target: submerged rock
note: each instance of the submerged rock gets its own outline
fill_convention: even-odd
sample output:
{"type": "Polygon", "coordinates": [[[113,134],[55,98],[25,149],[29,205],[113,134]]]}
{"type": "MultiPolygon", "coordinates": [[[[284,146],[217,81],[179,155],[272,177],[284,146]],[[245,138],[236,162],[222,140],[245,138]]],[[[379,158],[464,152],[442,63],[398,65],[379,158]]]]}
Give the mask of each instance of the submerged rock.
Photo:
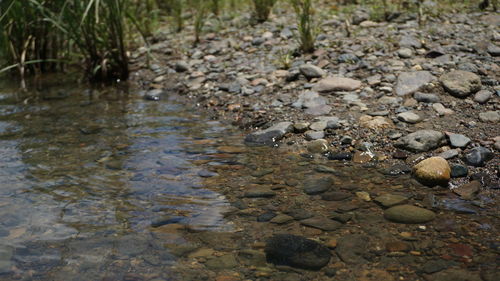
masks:
{"type": "Polygon", "coordinates": [[[264,130],[258,131],[247,135],[244,140],[246,145],[253,146],[271,146],[275,144],[275,143],[283,138],[285,134],[293,131],[293,123],[289,122],[280,122],[264,130]]]}
{"type": "Polygon", "coordinates": [[[307,269],[318,270],[327,265],[331,257],[330,249],[319,243],[301,236],[286,234],[279,234],[270,238],[267,242],[265,249],[267,261],[279,265],[286,265],[299,268],[307,269]]]}
{"type": "Polygon", "coordinates": [[[410,205],[398,205],[385,210],[384,216],[387,220],[399,223],[405,223],[409,224],[424,223],[434,220],[435,216],[435,213],[429,210],[422,208],[410,205]]]}

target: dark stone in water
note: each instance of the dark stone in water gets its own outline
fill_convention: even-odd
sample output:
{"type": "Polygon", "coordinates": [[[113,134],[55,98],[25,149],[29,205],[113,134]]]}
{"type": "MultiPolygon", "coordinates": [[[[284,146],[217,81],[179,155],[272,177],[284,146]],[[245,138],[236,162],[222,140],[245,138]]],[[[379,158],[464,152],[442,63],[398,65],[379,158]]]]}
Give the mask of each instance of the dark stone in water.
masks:
{"type": "Polygon", "coordinates": [[[206,170],[201,170],[198,172],[198,176],[205,178],[211,177],[218,176],[218,174],[214,172],[206,170]]]}
{"type": "Polygon", "coordinates": [[[172,217],[168,217],[166,218],[161,218],[151,222],[151,226],[156,228],[164,225],[177,223],[181,222],[184,218],[182,217],[178,217],[170,218],[172,217]]]}
{"type": "Polygon", "coordinates": [[[394,176],[405,174],[407,174],[411,172],[411,167],[405,164],[396,164],[391,167],[384,169],[381,170],[381,173],[385,175],[394,176]]]}
{"type": "Polygon", "coordinates": [[[364,257],[368,252],[368,247],[369,237],[364,235],[354,234],[344,236],[338,240],[338,245],[336,251],[339,256],[341,260],[348,264],[363,264],[368,262],[364,257]]]}
{"type": "Polygon", "coordinates": [[[468,172],[468,168],[466,166],[458,164],[454,164],[456,165],[451,165],[451,177],[454,178],[464,177],[467,176],[468,172]]]}
{"type": "Polygon", "coordinates": [[[321,198],[326,201],[341,201],[345,199],[349,198],[353,195],[351,194],[346,192],[332,191],[334,192],[329,192],[322,194],[321,198]]]}
{"type": "Polygon", "coordinates": [[[303,209],[293,209],[285,212],[285,214],[286,214],[292,217],[296,220],[302,220],[310,218],[314,216],[314,214],[310,212],[303,209]]]}
{"type": "Polygon", "coordinates": [[[329,263],[331,257],[331,253],[329,249],[323,245],[317,242],[301,236],[286,234],[279,234],[270,238],[267,242],[265,250],[267,261],[279,265],[286,265],[298,268],[314,270],[318,270],[325,266],[329,263]]]}
{"type": "Polygon", "coordinates": [[[306,180],[303,186],[303,189],[306,194],[311,195],[321,194],[321,193],[325,192],[331,188],[333,184],[333,180],[331,178],[325,177],[327,178],[311,179],[306,180]]]}
{"type": "Polygon", "coordinates": [[[331,153],[327,156],[329,160],[343,160],[347,161],[351,160],[353,156],[352,155],[350,152],[340,152],[336,153],[331,153]]]}
{"type": "Polygon", "coordinates": [[[276,213],[272,212],[269,212],[262,214],[257,217],[257,221],[260,222],[267,222],[269,221],[276,216],[276,213]]]}

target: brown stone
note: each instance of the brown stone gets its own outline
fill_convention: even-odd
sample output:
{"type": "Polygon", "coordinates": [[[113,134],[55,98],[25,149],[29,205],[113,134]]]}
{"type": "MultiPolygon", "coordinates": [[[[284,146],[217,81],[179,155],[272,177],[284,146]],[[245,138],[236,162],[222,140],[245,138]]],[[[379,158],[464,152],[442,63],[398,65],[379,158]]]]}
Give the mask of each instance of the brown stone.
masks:
{"type": "Polygon", "coordinates": [[[450,179],[451,169],[448,163],[444,158],[438,157],[431,157],[420,162],[413,167],[413,173],[416,179],[420,182],[425,185],[431,186],[440,185],[446,186],[450,179]]]}

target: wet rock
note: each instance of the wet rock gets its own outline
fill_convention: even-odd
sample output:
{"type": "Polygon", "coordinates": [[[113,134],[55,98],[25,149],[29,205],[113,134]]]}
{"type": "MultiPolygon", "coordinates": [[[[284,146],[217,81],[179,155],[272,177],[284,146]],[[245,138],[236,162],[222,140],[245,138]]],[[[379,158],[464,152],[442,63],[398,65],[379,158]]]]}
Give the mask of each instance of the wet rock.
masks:
{"type": "Polygon", "coordinates": [[[423,184],[430,186],[441,185],[446,186],[450,179],[451,169],[448,163],[444,158],[438,157],[431,157],[420,162],[413,167],[413,173],[416,179],[423,184]]]}
{"type": "Polygon", "coordinates": [[[422,265],[422,266],[420,270],[423,272],[428,274],[433,273],[444,270],[444,269],[448,268],[454,264],[454,262],[441,259],[437,259],[439,260],[434,260],[428,261],[422,265]]]}
{"type": "Polygon", "coordinates": [[[324,153],[328,151],[328,142],[324,139],[318,139],[316,140],[311,141],[307,144],[307,148],[310,153],[324,153]]]}
{"type": "Polygon", "coordinates": [[[0,245],[0,274],[4,274],[8,273],[12,271],[12,267],[13,265],[11,259],[13,255],[13,250],[11,247],[4,245],[0,245]]]}
{"type": "Polygon", "coordinates": [[[268,188],[258,188],[256,189],[247,191],[244,193],[244,197],[249,198],[268,198],[273,197],[277,194],[276,193],[268,188]]]}
{"type": "Polygon", "coordinates": [[[417,91],[427,84],[436,79],[430,72],[426,71],[416,71],[414,72],[403,72],[398,76],[395,91],[398,96],[404,96],[415,93],[417,91]]]}
{"type": "Polygon", "coordinates": [[[487,90],[482,90],[478,92],[474,95],[474,101],[478,102],[480,104],[484,104],[488,102],[491,98],[493,95],[493,93],[487,90]]]}
{"type": "Polygon", "coordinates": [[[339,239],[337,244],[336,251],[342,261],[348,264],[363,264],[368,262],[365,257],[368,252],[369,237],[364,235],[354,234],[349,234],[344,236],[339,239]]]}
{"type": "Polygon", "coordinates": [[[420,116],[411,111],[408,111],[397,114],[398,121],[399,120],[407,123],[414,124],[415,124],[421,121],[422,119],[420,116]]]}
{"type": "Polygon", "coordinates": [[[343,225],[342,224],[336,221],[323,217],[314,217],[299,221],[303,225],[319,229],[325,231],[332,231],[337,229],[341,227],[343,225]]]}
{"type": "Polygon", "coordinates": [[[328,155],[328,159],[331,160],[349,161],[351,160],[353,156],[352,153],[348,152],[333,152],[329,154],[328,155]]]}
{"type": "Polygon", "coordinates": [[[310,79],[314,78],[318,78],[322,77],[326,75],[326,72],[322,69],[321,68],[311,64],[304,64],[299,67],[300,72],[307,78],[310,79]]]}
{"type": "Polygon", "coordinates": [[[144,99],[152,101],[156,101],[160,100],[161,96],[163,92],[163,90],[159,89],[155,89],[153,90],[147,91],[144,95],[144,99]]]}
{"type": "Polygon", "coordinates": [[[478,273],[468,271],[464,269],[454,268],[450,268],[439,272],[426,276],[426,280],[431,281],[482,281],[478,273]]]}
{"type": "Polygon", "coordinates": [[[206,170],[201,170],[197,173],[198,175],[199,176],[204,178],[215,177],[213,176],[218,176],[218,174],[214,172],[206,170]]]}
{"type": "Polygon", "coordinates": [[[469,152],[465,155],[464,160],[467,164],[471,166],[480,167],[485,166],[486,162],[487,162],[494,158],[494,154],[488,149],[484,147],[477,147],[475,148],[474,148],[469,152]]]}
{"type": "Polygon", "coordinates": [[[327,265],[330,260],[331,256],[330,250],[326,247],[319,243],[301,236],[286,234],[280,234],[272,237],[267,241],[265,250],[267,261],[279,265],[288,265],[294,267],[306,269],[318,270],[327,265]]]}
{"type": "Polygon", "coordinates": [[[479,114],[479,118],[482,122],[486,122],[497,123],[500,121],[500,113],[497,111],[486,111],[488,112],[483,112],[479,114]]]}
{"type": "Polygon", "coordinates": [[[481,187],[481,183],[475,180],[470,182],[453,189],[453,192],[461,196],[462,199],[469,200],[473,199],[476,193],[478,193],[481,187]]]}
{"type": "Polygon", "coordinates": [[[328,77],[323,79],[316,84],[313,88],[314,90],[319,92],[326,93],[336,91],[353,91],[361,87],[361,81],[349,78],[337,77],[328,77]]]}
{"type": "Polygon", "coordinates": [[[481,89],[481,81],[479,76],[471,72],[464,71],[460,70],[456,70],[445,74],[441,76],[440,80],[445,90],[454,96],[461,98],[465,98],[471,94],[475,93],[481,89]]]}
{"type": "Polygon", "coordinates": [[[209,259],[205,264],[206,267],[212,270],[232,269],[238,266],[239,264],[236,258],[233,254],[227,254],[219,257],[214,257],[209,259]]]}
{"type": "Polygon", "coordinates": [[[419,92],[415,92],[413,96],[418,102],[429,103],[436,103],[440,101],[440,97],[438,95],[434,94],[423,93],[419,92]]]}
{"type": "Polygon", "coordinates": [[[331,188],[333,184],[333,180],[331,178],[327,177],[322,177],[324,178],[315,178],[306,180],[303,185],[303,190],[306,194],[310,195],[314,195],[323,193],[327,191],[331,188]]]}
{"type": "Polygon", "coordinates": [[[284,224],[290,222],[294,220],[294,218],[290,216],[282,214],[279,214],[270,220],[271,223],[280,224],[284,224]]]}
{"type": "Polygon", "coordinates": [[[384,217],[388,220],[393,222],[411,224],[425,223],[434,220],[435,216],[435,213],[429,210],[422,208],[410,205],[399,205],[390,208],[384,211],[384,217]]]}
{"type": "Polygon", "coordinates": [[[350,193],[338,191],[333,191],[331,192],[327,192],[321,195],[321,198],[326,201],[341,201],[349,198],[352,197],[352,194],[350,193]]]}
{"type": "Polygon", "coordinates": [[[256,250],[248,249],[243,249],[238,252],[238,259],[243,263],[246,265],[262,267],[264,267],[267,265],[266,260],[266,256],[264,252],[256,250]]]}
{"type": "Polygon", "coordinates": [[[288,215],[292,217],[296,220],[302,220],[310,218],[314,216],[314,214],[306,210],[299,208],[292,208],[284,212],[288,215]]]}
{"type": "Polygon", "coordinates": [[[267,222],[271,220],[275,217],[276,217],[276,213],[272,212],[268,212],[263,214],[262,214],[257,217],[257,221],[260,222],[267,222]]]}
{"type": "Polygon", "coordinates": [[[431,130],[420,130],[401,138],[395,143],[395,147],[407,150],[414,152],[425,152],[436,148],[440,146],[445,140],[445,136],[442,132],[431,130]]]}
{"type": "Polygon", "coordinates": [[[451,166],[451,177],[453,178],[466,177],[468,174],[468,169],[466,166],[458,164],[455,164],[451,166]]]}
{"type": "Polygon", "coordinates": [[[352,161],[355,163],[361,164],[369,162],[375,157],[375,154],[371,152],[367,151],[368,152],[360,151],[356,151],[353,156],[352,161]]]}
{"type": "Polygon", "coordinates": [[[267,129],[256,132],[250,134],[245,137],[245,144],[251,146],[270,146],[275,144],[275,143],[283,138],[285,134],[293,131],[293,124],[290,122],[281,122],[272,126],[267,129]]]}
{"type": "Polygon", "coordinates": [[[448,134],[449,140],[452,147],[456,147],[463,148],[467,146],[471,141],[471,139],[461,134],[456,134],[450,133],[452,134],[448,134]]]}
{"type": "Polygon", "coordinates": [[[321,165],[317,165],[314,167],[314,171],[321,173],[327,173],[335,175],[341,175],[341,172],[333,168],[327,166],[321,165]]]}
{"type": "Polygon", "coordinates": [[[374,199],[374,201],[387,208],[394,206],[399,205],[406,203],[408,199],[406,196],[391,194],[384,194],[380,196],[379,196],[374,199]]]}

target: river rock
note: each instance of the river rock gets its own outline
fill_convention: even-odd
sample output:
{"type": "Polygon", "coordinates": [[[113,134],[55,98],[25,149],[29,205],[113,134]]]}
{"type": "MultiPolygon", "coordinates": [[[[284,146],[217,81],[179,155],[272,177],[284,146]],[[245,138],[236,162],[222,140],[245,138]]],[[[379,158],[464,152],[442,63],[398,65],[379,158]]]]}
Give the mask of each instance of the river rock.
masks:
{"type": "Polygon", "coordinates": [[[176,61],[174,68],[176,72],[185,72],[189,70],[189,68],[190,68],[188,63],[184,61],[178,61],[177,63],[176,61]]]}
{"type": "Polygon", "coordinates": [[[479,118],[482,122],[486,122],[497,123],[500,121],[500,113],[497,111],[486,111],[488,112],[483,112],[479,114],[479,118]]]}
{"type": "Polygon", "coordinates": [[[361,81],[349,78],[337,77],[328,77],[323,79],[316,84],[313,89],[316,91],[324,93],[336,91],[353,91],[361,87],[361,81]]]}
{"type": "Polygon", "coordinates": [[[451,146],[454,147],[464,148],[465,147],[471,142],[471,139],[461,134],[450,134],[448,135],[450,142],[451,146]]]}
{"type": "Polygon", "coordinates": [[[279,265],[286,265],[299,268],[307,269],[318,270],[325,266],[329,263],[332,254],[328,248],[317,242],[301,236],[286,234],[278,234],[269,239],[266,244],[265,250],[267,261],[279,265]]]}
{"type": "Polygon", "coordinates": [[[450,109],[445,107],[443,104],[439,103],[434,103],[432,106],[433,109],[437,112],[439,116],[444,116],[454,114],[454,111],[450,109]]]}
{"type": "Polygon", "coordinates": [[[413,173],[416,179],[423,184],[430,186],[441,185],[446,185],[450,179],[451,175],[451,169],[448,163],[444,158],[438,157],[431,157],[420,162],[413,167],[413,173]]]}
{"type": "Polygon", "coordinates": [[[415,100],[419,101],[417,102],[430,103],[436,103],[440,101],[440,97],[439,96],[435,94],[423,93],[419,92],[415,92],[413,96],[415,100]]]}
{"type": "Polygon", "coordinates": [[[412,48],[418,49],[422,48],[422,42],[417,38],[411,35],[406,35],[402,36],[399,42],[399,46],[401,47],[405,47],[409,48],[414,47],[412,48]]]}
{"type": "Polygon", "coordinates": [[[473,199],[476,193],[478,193],[481,187],[481,183],[479,181],[475,180],[470,182],[453,189],[453,192],[461,196],[462,199],[469,200],[473,199]]]}
{"type": "Polygon", "coordinates": [[[275,144],[275,143],[283,138],[285,134],[293,131],[293,123],[289,122],[280,122],[264,130],[263,130],[249,134],[245,137],[245,144],[249,146],[271,146],[275,144]]]}
{"type": "Polygon", "coordinates": [[[474,148],[464,156],[465,163],[471,166],[480,167],[484,166],[488,161],[494,158],[494,154],[488,149],[484,147],[478,147],[474,148]]]}
{"type": "Polygon", "coordinates": [[[414,124],[419,122],[423,119],[418,115],[411,111],[407,111],[397,114],[398,121],[399,120],[407,123],[414,124]]]}
{"type": "Polygon", "coordinates": [[[436,148],[440,146],[445,140],[445,136],[442,132],[431,130],[420,130],[399,139],[395,144],[396,147],[399,148],[415,152],[425,152],[436,148]]]}
{"type": "Polygon", "coordinates": [[[471,272],[464,269],[454,268],[450,268],[442,271],[437,272],[430,275],[426,279],[426,280],[433,281],[482,281],[482,280],[478,273],[471,272]]]}
{"type": "Polygon", "coordinates": [[[322,77],[326,75],[326,72],[322,69],[321,68],[311,64],[304,64],[299,67],[300,72],[307,78],[310,79],[314,78],[318,78],[322,77]]]}
{"type": "Polygon", "coordinates": [[[324,177],[322,178],[316,178],[308,179],[304,182],[303,186],[303,190],[306,194],[310,195],[314,195],[323,193],[327,191],[331,188],[333,184],[333,180],[329,177],[324,177]]]}
{"type": "Polygon", "coordinates": [[[475,93],[481,89],[481,81],[479,76],[471,72],[459,70],[455,70],[445,74],[441,76],[440,80],[445,90],[454,96],[461,98],[465,98],[471,94],[475,93]]]}
{"type": "Polygon", "coordinates": [[[394,127],[392,121],[387,118],[380,116],[375,116],[363,115],[359,118],[359,122],[360,126],[371,129],[377,130],[379,129],[390,128],[394,127]]]}
{"type": "Polygon", "coordinates": [[[152,89],[154,90],[147,91],[144,95],[144,99],[152,101],[157,101],[161,99],[161,95],[163,94],[163,90],[159,89],[152,89]]]}
{"type": "Polygon", "coordinates": [[[311,141],[307,144],[307,148],[309,152],[314,153],[324,153],[328,151],[328,142],[324,139],[319,139],[311,141]]]}
{"type": "Polygon", "coordinates": [[[232,269],[233,268],[237,267],[239,263],[237,262],[236,257],[232,254],[227,254],[219,257],[215,257],[211,258],[205,263],[206,267],[212,270],[232,269]]]}
{"type": "Polygon", "coordinates": [[[301,224],[307,226],[319,229],[325,231],[332,231],[337,229],[341,227],[343,225],[342,224],[336,221],[323,217],[314,217],[306,219],[300,221],[301,224]]]}
{"type": "Polygon", "coordinates": [[[408,198],[404,196],[400,195],[390,194],[384,194],[375,198],[374,201],[387,208],[393,206],[402,204],[407,202],[408,198]]]}
{"type": "Polygon", "coordinates": [[[384,216],[387,220],[399,223],[415,224],[420,223],[425,223],[431,221],[436,217],[435,213],[429,210],[422,208],[410,205],[398,205],[385,210],[384,216]]]}
{"type": "Polygon", "coordinates": [[[474,95],[474,101],[478,102],[480,104],[484,104],[488,102],[492,96],[493,95],[492,92],[491,92],[487,90],[482,90],[478,92],[474,95]]]}
{"type": "Polygon", "coordinates": [[[413,72],[404,72],[399,75],[397,80],[396,87],[395,91],[398,96],[405,96],[413,93],[421,89],[422,87],[436,79],[430,72],[426,71],[417,71],[413,72]]]}
{"type": "Polygon", "coordinates": [[[337,244],[336,251],[342,261],[348,264],[362,264],[367,263],[365,256],[368,252],[369,237],[364,235],[354,234],[345,235],[339,239],[337,244]]]}

